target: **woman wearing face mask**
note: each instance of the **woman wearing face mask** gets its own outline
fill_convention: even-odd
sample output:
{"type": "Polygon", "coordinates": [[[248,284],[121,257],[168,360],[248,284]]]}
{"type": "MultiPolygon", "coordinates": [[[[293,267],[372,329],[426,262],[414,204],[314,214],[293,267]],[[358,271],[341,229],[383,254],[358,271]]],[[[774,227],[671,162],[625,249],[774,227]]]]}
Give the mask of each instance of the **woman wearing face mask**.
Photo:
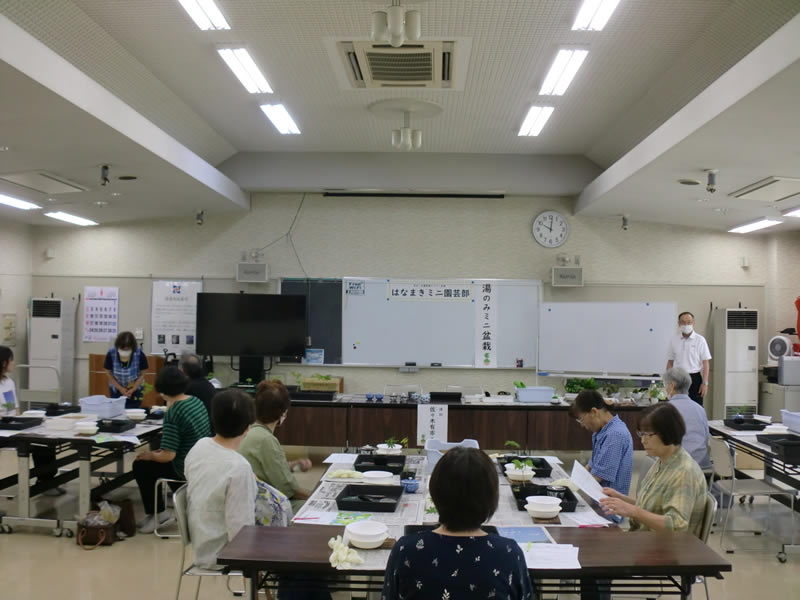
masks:
{"type": "Polygon", "coordinates": [[[307,458],[289,462],[274,432],[286,419],[290,405],[289,392],[282,383],[275,381],[262,381],[257,386],[255,396],[255,413],[256,419],[239,448],[239,452],[249,461],[256,476],[280,491],[290,499],[295,514],[310,495],[310,491],[300,487],[291,471],[297,466],[305,472],[312,467],[311,461],[307,458]]]}
{"type": "Polygon", "coordinates": [[[109,384],[109,396],[113,398],[126,397],[126,408],[138,408],[141,404],[143,390],[142,385],[144,381],[144,372],[149,366],[146,356],[139,346],[134,336],[129,330],[118,334],[113,348],[108,351],[105,358],[104,366],[106,370],[109,384]]]}

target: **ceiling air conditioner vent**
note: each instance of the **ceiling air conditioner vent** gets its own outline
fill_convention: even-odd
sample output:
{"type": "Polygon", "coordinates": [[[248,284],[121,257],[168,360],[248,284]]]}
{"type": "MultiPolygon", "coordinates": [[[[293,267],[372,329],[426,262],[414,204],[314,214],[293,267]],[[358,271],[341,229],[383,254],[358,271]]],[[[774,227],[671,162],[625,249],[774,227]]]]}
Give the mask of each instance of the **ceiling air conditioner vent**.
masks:
{"type": "Polygon", "coordinates": [[[775,204],[796,196],[800,195],[800,178],[770,176],[731,193],[730,196],[746,200],[775,204]]]}
{"type": "Polygon", "coordinates": [[[366,41],[351,41],[337,42],[337,53],[340,58],[339,65],[343,66],[349,88],[399,88],[463,89],[466,65],[470,54],[470,44],[466,41],[428,41],[406,45],[396,48],[384,43],[374,43],[366,41]]]}

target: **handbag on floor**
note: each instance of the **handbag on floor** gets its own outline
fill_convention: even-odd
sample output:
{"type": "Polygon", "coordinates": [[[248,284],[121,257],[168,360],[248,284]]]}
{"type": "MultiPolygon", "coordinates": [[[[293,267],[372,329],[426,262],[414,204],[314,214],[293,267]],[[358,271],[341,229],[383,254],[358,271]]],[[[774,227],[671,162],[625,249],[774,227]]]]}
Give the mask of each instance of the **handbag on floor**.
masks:
{"type": "Polygon", "coordinates": [[[78,522],[77,530],[76,543],[85,550],[93,550],[102,545],[109,546],[113,544],[116,538],[116,524],[108,522],[100,516],[99,511],[90,511],[85,518],[78,522]]]}

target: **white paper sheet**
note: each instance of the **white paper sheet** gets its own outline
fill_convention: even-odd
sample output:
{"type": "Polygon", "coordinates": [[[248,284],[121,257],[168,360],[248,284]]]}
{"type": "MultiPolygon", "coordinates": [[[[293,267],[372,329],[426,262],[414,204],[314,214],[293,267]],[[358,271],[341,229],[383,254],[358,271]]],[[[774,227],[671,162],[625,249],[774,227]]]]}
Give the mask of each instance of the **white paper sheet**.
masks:
{"type": "Polygon", "coordinates": [[[578,558],[579,548],[571,545],[555,544],[531,544],[520,545],[525,556],[526,562],[529,569],[580,569],[581,567],[578,558]]]}
{"type": "Polygon", "coordinates": [[[558,457],[554,456],[534,456],[534,458],[542,458],[546,460],[549,464],[554,465],[562,465],[563,463],[558,457]]]}
{"type": "Polygon", "coordinates": [[[570,479],[574,482],[591,498],[597,501],[607,497],[602,491],[602,487],[586,469],[576,460],[574,463],[570,479]]]}
{"type": "Polygon", "coordinates": [[[568,513],[563,512],[559,515],[563,525],[585,527],[590,526],[609,526],[611,523],[606,519],[590,509],[589,510],[585,510],[568,513]]]}
{"type": "Polygon", "coordinates": [[[357,454],[339,453],[333,453],[326,458],[322,463],[329,464],[338,463],[352,465],[355,461],[358,455],[357,454]]]}

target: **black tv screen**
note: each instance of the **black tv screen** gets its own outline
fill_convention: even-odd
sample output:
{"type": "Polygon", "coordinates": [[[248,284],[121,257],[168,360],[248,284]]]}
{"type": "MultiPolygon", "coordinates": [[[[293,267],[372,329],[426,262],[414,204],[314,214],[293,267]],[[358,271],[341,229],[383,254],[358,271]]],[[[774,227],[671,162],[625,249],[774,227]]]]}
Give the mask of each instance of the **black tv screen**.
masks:
{"type": "Polygon", "coordinates": [[[200,355],[235,356],[303,356],[305,351],[306,323],[306,300],[305,296],[256,294],[199,293],[197,299],[196,350],[200,355]]]}

